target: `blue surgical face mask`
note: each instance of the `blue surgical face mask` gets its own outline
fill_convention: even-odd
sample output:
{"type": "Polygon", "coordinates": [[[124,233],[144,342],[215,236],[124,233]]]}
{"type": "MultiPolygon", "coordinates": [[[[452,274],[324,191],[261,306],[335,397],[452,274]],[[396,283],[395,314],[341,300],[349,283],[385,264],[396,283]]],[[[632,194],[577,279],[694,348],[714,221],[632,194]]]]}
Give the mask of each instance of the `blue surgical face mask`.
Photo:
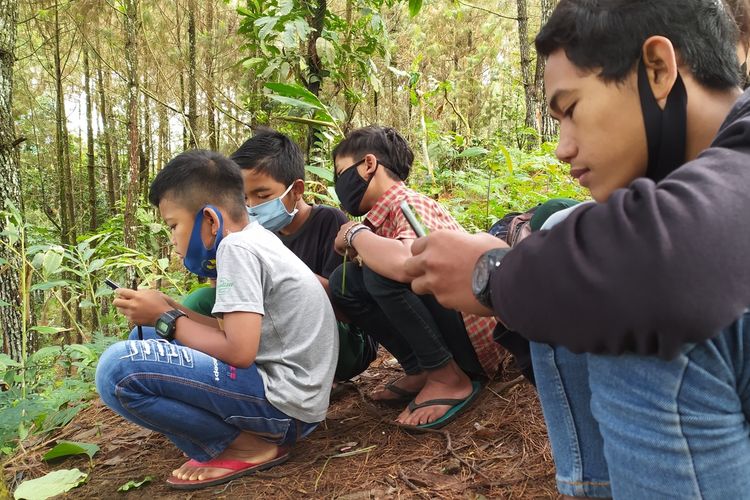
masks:
{"type": "Polygon", "coordinates": [[[198,211],[195,218],[194,225],[183,262],[186,268],[191,272],[199,276],[210,278],[217,278],[216,261],[216,255],[218,247],[223,238],[223,219],[220,210],[212,205],[206,205],[198,211]],[[204,215],[203,212],[205,208],[209,208],[213,209],[217,216],[219,221],[219,225],[215,239],[210,248],[206,248],[201,237],[201,229],[204,215]]]}
{"type": "Polygon", "coordinates": [[[294,185],[290,185],[280,197],[274,199],[252,207],[248,207],[248,214],[265,228],[273,232],[278,232],[290,224],[298,211],[296,207],[292,212],[288,212],[282,200],[290,191],[294,185]]]}

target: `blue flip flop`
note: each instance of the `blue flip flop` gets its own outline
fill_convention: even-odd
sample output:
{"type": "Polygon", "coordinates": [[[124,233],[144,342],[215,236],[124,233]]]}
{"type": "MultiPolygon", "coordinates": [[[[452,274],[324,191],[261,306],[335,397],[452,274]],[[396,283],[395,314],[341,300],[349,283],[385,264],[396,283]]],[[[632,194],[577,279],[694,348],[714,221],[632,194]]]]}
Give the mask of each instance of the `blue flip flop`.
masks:
{"type": "Polygon", "coordinates": [[[416,403],[414,399],[408,404],[407,408],[411,411],[430,406],[447,405],[451,407],[445,414],[435,421],[425,424],[416,425],[415,427],[419,429],[439,429],[452,421],[465,409],[469,407],[479,394],[482,388],[482,383],[477,381],[472,381],[472,391],[465,399],[435,399],[426,401],[421,403],[416,403]]]}

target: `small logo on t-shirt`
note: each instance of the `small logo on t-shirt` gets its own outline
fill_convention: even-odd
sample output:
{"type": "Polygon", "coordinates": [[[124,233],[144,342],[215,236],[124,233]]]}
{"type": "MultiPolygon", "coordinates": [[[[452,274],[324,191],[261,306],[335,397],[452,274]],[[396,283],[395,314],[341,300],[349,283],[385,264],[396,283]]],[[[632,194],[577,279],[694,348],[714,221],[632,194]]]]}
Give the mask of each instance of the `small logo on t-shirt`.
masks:
{"type": "Polygon", "coordinates": [[[228,291],[233,288],[234,284],[231,280],[225,278],[220,280],[217,284],[216,288],[217,294],[221,294],[228,291]]]}

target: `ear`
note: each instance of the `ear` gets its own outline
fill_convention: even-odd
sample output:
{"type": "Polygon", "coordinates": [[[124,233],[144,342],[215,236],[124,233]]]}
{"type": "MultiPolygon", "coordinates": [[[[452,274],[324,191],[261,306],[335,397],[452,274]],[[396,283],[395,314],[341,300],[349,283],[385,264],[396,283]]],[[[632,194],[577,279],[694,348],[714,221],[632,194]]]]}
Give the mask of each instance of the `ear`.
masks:
{"type": "Polygon", "coordinates": [[[642,56],[651,89],[660,107],[664,109],[668,97],[677,79],[678,73],[678,65],[676,53],[670,40],[661,36],[652,36],[645,41],[642,48],[642,56]]]}
{"type": "Polygon", "coordinates": [[[363,165],[365,169],[364,174],[365,172],[364,178],[366,179],[374,175],[378,165],[378,158],[373,154],[369,153],[365,155],[363,165]]]}
{"type": "Polygon", "coordinates": [[[293,182],[291,191],[289,192],[291,193],[295,203],[301,199],[305,191],[305,181],[301,179],[298,179],[293,182]]]}
{"type": "Polygon", "coordinates": [[[212,241],[219,231],[220,223],[219,217],[214,209],[209,207],[203,207],[203,224],[202,228],[201,233],[204,239],[208,238],[212,241]]]}

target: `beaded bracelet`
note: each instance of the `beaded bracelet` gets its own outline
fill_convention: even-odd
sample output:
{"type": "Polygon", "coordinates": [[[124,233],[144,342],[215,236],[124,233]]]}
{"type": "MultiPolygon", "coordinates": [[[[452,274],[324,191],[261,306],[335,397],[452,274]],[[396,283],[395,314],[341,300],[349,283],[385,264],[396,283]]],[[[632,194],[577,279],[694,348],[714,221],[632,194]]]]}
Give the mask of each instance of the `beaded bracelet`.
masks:
{"type": "Polygon", "coordinates": [[[356,234],[362,231],[371,231],[371,228],[363,224],[354,224],[345,234],[345,240],[347,244],[347,247],[352,248],[353,239],[356,234]]]}

